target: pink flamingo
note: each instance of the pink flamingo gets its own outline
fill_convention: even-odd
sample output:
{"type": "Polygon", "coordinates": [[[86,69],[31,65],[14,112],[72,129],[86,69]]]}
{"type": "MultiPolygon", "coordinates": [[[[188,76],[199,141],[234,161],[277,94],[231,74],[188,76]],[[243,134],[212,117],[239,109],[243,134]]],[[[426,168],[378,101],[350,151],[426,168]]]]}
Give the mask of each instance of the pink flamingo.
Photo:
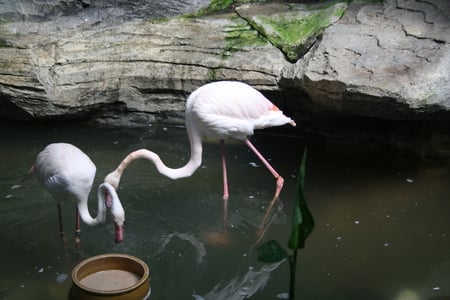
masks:
{"type": "Polygon", "coordinates": [[[127,166],[133,161],[140,158],[150,160],[161,174],[172,179],[177,179],[191,176],[199,167],[202,161],[202,137],[208,137],[220,140],[221,146],[223,177],[223,198],[228,199],[229,195],[226,162],[224,152],[224,139],[231,138],[242,140],[252,150],[276,179],[276,188],[272,203],[278,198],[283,186],[284,180],[247,138],[253,134],[255,129],[260,129],[287,124],[296,125],[294,121],[283,114],[281,110],[273,104],[258,91],[245,83],[234,81],[220,81],[207,84],[194,91],[187,99],[185,114],[185,122],[190,144],[190,159],[184,167],[174,169],[166,166],[157,154],[146,149],[137,150],[127,155],[115,170],[106,176],[104,181],[109,183],[117,190],[122,175],[127,166]]]}
{"type": "Polygon", "coordinates": [[[90,215],[88,207],[88,197],[92,187],[96,171],[96,167],[89,157],[78,148],[70,144],[64,143],[54,143],[47,146],[38,154],[35,164],[32,169],[36,174],[38,180],[57,201],[60,233],[63,234],[63,229],[61,207],[61,202],[68,200],[75,200],[77,204],[76,215],[76,236],[80,235],[80,216],[84,223],[90,226],[95,226],[106,221],[106,206],[110,207],[115,223],[115,238],[117,243],[123,241],[123,225],[125,218],[123,208],[115,190],[110,184],[106,183],[101,184],[98,188],[98,203],[97,216],[94,218],[90,215]]]}

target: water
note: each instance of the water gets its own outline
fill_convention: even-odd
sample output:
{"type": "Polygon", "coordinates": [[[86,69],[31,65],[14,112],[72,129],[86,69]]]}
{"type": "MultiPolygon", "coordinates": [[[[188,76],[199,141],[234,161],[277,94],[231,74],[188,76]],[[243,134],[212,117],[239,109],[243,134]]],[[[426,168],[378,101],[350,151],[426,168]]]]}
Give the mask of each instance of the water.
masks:
{"type": "MultiPolygon", "coordinates": [[[[104,129],[71,125],[8,125],[1,126],[0,169],[0,299],[66,299],[71,285],[71,271],[78,262],[90,256],[113,252],[125,253],[139,257],[149,264],[153,299],[244,299],[247,294],[253,299],[282,299],[289,290],[288,263],[269,265],[257,262],[254,243],[258,240],[257,231],[274,191],[275,183],[270,174],[243,143],[229,143],[227,149],[230,190],[227,220],[224,219],[219,145],[215,143],[205,143],[203,166],[191,177],[173,181],[159,175],[148,161],[134,162],[124,173],[119,194],[126,211],[124,243],[115,245],[111,215],[105,223],[95,228],[82,224],[81,243],[77,246],[73,236],[75,208],[73,203],[63,203],[65,240],[59,239],[56,203],[32,176],[27,175],[37,153],[48,143],[63,141],[75,144],[88,154],[97,165],[95,188],[129,151],[144,147],[156,151],[169,166],[182,166],[188,158],[188,141],[184,128],[156,126],[134,129],[104,129]]],[[[295,194],[296,176],[304,147],[308,146],[307,175],[305,185],[307,201],[316,221],[316,227],[298,258],[296,287],[298,299],[324,300],[329,299],[450,299],[450,181],[449,162],[409,159],[399,153],[389,153],[354,149],[350,153],[329,145],[319,145],[303,139],[269,134],[265,130],[254,137],[254,142],[286,179],[281,199],[284,206],[278,210],[263,240],[275,239],[286,246],[290,230],[291,203],[295,194]]],[[[90,199],[91,214],[95,215],[96,201],[93,192],[90,199]]]]}

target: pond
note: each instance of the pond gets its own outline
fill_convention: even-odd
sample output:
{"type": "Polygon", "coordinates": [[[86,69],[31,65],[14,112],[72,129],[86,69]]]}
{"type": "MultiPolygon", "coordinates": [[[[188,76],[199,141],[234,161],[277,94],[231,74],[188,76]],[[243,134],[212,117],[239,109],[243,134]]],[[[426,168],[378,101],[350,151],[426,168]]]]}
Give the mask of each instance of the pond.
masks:
{"type": "MultiPolygon", "coordinates": [[[[153,299],[254,299],[284,299],[289,288],[289,270],[287,262],[271,265],[257,262],[258,230],[274,191],[276,181],[242,142],[227,143],[230,195],[226,217],[224,213],[219,144],[211,142],[205,142],[202,167],[191,177],[174,181],[161,176],[148,161],[133,162],[123,175],[119,195],[126,212],[124,243],[114,243],[113,224],[109,213],[106,223],[93,228],[82,224],[81,243],[76,245],[73,233],[75,209],[74,203],[63,203],[65,238],[59,238],[56,202],[28,172],[37,154],[49,143],[62,141],[74,144],[86,152],[98,166],[93,191],[101,182],[105,175],[114,169],[124,156],[135,149],[148,148],[158,153],[169,166],[180,167],[189,159],[189,144],[184,128],[157,126],[138,128],[100,128],[69,124],[3,124],[1,128],[0,167],[0,299],[66,299],[71,285],[71,270],[83,259],[103,253],[125,253],[139,257],[149,265],[153,299]]],[[[303,150],[308,148],[305,188],[306,199],[316,222],[316,226],[304,249],[298,253],[296,292],[298,299],[324,300],[331,299],[359,300],[364,299],[450,299],[450,181],[449,162],[444,160],[432,161],[406,157],[400,153],[352,148],[346,149],[297,137],[283,135],[267,130],[258,133],[251,139],[285,178],[285,186],[281,193],[280,204],[270,217],[271,223],[261,241],[275,239],[285,246],[289,237],[292,202],[295,196],[298,169],[303,150]]],[[[90,209],[92,215],[96,214],[96,193],[91,192],[90,209]]]]}

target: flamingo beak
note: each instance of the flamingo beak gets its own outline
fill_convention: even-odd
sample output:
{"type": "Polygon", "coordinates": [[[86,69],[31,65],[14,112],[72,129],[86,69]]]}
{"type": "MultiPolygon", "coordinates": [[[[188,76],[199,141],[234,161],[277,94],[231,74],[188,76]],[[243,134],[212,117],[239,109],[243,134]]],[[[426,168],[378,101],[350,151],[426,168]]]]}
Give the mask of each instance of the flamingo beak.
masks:
{"type": "Polygon", "coordinates": [[[123,225],[121,225],[115,224],[115,242],[117,243],[121,243],[123,240],[123,225]]]}

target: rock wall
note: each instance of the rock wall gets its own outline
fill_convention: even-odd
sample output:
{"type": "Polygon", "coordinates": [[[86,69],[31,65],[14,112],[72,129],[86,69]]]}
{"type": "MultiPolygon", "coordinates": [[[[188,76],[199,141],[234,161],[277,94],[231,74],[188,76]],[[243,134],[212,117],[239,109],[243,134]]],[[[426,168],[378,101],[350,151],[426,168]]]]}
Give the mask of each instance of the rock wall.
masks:
{"type": "MultiPolygon", "coordinates": [[[[377,3],[372,4],[353,2],[341,20],[326,30],[320,40],[304,59],[298,61],[293,68],[287,69],[283,77],[285,85],[297,87],[305,90],[321,110],[336,111],[343,113],[389,119],[436,118],[436,112],[448,111],[450,107],[450,20],[450,1],[399,1],[386,1],[384,5],[377,3]]],[[[448,113],[441,116],[448,117],[448,113]]]]}
{"type": "Polygon", "coordinates": [[[16,116],[23,119],[78,118],[97,117],[108,123],[110,118],[116,124],[119,120],[142,124],[153,121],[182,122],[181,114],[184,110],[184,100],[193,89],[211,80],[224,79],[235,79],[248,82],[262,89],[277,89],[277,79],[287,62],[280,51],[264,40],[258,44],[239,45],[239,49],[233,49],[232,35],[249,32],[256,37],[257,33],[252,31],[243,19],[233,18],[233,12],[221,15],[207,16],[200,18],[178,18],[156,21],[138,19],[112,24],[95,24],[95,20],[80,20],[74,25],[72,15],[45,22],[21,22],[4,24],[2,29],[3,43],[0,60],[3,70],[0,80],[0,94],[9,107],[6,117],[16,116]]]}
{"type": "Polygon", "coordinates": [[[343,135],[357,140],[364,136],[356,129],[362,124],[378,133],[379,143],[394,143],[401,136],[410,136],[409,128],[422,131],[424,137],[419,142],[427,146],[421,152],[447,152],[450,148],[449,137],[450,83],[450,2],[445,0],[388,0],[384,2],[355,1],[330,5],[326,3],[312,4],[284,3],[246,4],[212,14],[172,17],[206,6],[208,1],[166,1],[163,12],[154,12],[147,1],[137,1],[133,5],[118,1],[66,1],[63,6],[60,1],[46,1],[46,6],[23,0],[0,5],[0,118],[24,120],[86,120],[115,125],[142,125],[150,122],[183,123],[184,101],[191,91],[204,83],[215,80],[238,80],[247,82],[265,93],[307,130],[331,138],[340,139],[343,135]],[[396,127],[401,134],[384,136],[394,131],[396,127]]]}

